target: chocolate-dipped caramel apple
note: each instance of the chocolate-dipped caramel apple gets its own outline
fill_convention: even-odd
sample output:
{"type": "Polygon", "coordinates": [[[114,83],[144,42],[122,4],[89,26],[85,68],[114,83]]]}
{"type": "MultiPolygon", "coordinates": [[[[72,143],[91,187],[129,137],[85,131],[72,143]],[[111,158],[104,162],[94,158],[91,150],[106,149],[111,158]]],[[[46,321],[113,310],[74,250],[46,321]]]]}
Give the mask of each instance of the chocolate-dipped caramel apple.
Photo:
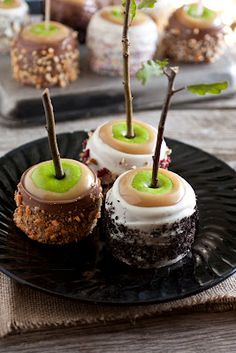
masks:
{"type": "Polygon", "coordinates": [[[77,79],[79,71],[79,54],[77,38],[77,33],[65,26],[57,22],[49,21],[49,23],[44,22],[31,24],[22,30],[15,39],[12,45],[11,55],[13,78],[22,84],[35,86],[36,88],[56,86],[64,87],[73,81],[77,79]]]}
{"type": "Polygon", "coordinates": [[[201,1],[179,8],[170,16],[168,24],[166,28],[162,44],[162,51],[164,55],[173,59],[178,62],[192,62],[197,63],[204,62],[208,63],[213,62],[219,58],[224,53],[225,47],[225,40],[226,28],[222,20],[221,14],[215,11],[203,6],[201,1]]]}
{"type": "Polygon", "coordinates": [[[29,9],[27,4],[25,0],[1,0],[0,3],[0,53],[7,52],[10,48],[10,44],[13,39],[24,25],[28,22],[28,13],[29,9]]]}
{"type": "MultiPolygon", "coordinates": [[[[163,73],[168,79],[168,88],[160,119],[152,168],[148,167],[131,170],[119,176],[110,190],[106,193],[105,210],[105,229],[112,254],[121,261],[135,267],[148,268],[165,266],[175,263],[181,259],[190,251],[197,228],[198,213],[195,193],[189,183],[180,176],[170,171],[160,168],[160,157],[166,119],[172,96],[184,88],[174,89],[174,81],[179,68],[168,66],[167,61],[153,63],[151,68],[147,65],[140,70],[138,77],[147,80],[155,70],[163,73]]],[[[217,93],[228,85],[224,82],[215,84],[191,86],[190,92],[201,94],[211,91],[217,93]]]]}
{"type": "MultiPolygon", "coordinates": [[[[89,56],[90,66],[93,71],[99,74],[113,76],[121,76],[123,72],[122,57],[122,45],[121,40],[124,20],[123,9],[119,6],[109,6],[103,8],[93,16],[89,24],[87,34],[87,44],[89,51],[89,56]]],[[[129,33],[131,46],[130,49],[131,58],[130,63],[130,72],[133,76],[140,66],[142,62],[152,58],[155,53],[158,37],[156,25],[150,17],[139,10],[130,24],[129,33]]]]}
{"type": "Polygon", "coordinates": [[[90,170],[87,166],[75,160],[69,159],[61,159],[59,153],[56,140],[53,113],[48,91],[46,90],[43,95],[44,105],[47,117],[47,127],[51,152],[53,160],[43,162],[33,166],[24,172],[18,185],[15,197],[17,207],[14,213],[14,220],[16,225],[30,238],[38,241],[42,243],[53,244],[65,244],[78,241],[84,238],[90,234],[95,226],[100,215],[102,195],[100,182],[95,173],[90,170]]]}
{"type": "Polygon", "coordinates": [[[95,0],[58,0],[54,1],[51,1],[51,19],[60,22],[70,27],[79,32],[79,38],[81,43],[85,43],[86,32],[88,24],[92,16],[98,9],[97,4],[95,0]]]}

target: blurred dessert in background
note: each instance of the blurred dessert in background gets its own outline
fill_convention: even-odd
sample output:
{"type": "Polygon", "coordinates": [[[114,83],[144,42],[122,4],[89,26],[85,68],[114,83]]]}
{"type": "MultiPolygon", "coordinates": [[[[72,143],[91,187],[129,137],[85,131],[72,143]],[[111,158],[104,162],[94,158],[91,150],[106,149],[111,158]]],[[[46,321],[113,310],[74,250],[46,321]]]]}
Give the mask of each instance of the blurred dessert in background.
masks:
{"type": "Polygon", "coordinates": [[[15,39],[12,46],[11,55],[13,78],[17,81],[25,85],[32,85],[38,88],[56,86],[64,87],[72,81],[77,79],[79,71],[79,54],[77,38],[77,33],[65,26],[59,23],[50,21],[47,27],[45,22],[37,23],[25,27],[18,35],[15,39]]]}
{"type": "Polygon", "coordinates": [[[192,62],[196,63],[205,62],[207,63],[216,61],[224,52],[226,45],[225,40],[226,30],[227,28],[222,19],[221,13],[203,6],[199,9],[199,3],[191,3],[193,4],[183,6],[177,9],[170,17],[164,35],[162,43],[162,54],[178,62],[192,62]]]}
{"type": "Polygon", "coordinates": [[[28,13],[29,9],[27,3],[23,0],[1,0],[0,3],[0,53],[9,51],[11,41],[15,37],[22,27],[22,26],[26,24],[28,20],[28,13]]]}
{"type": "MultiPolygon", "coordinates": [[[[90,66],[93,71],[100,74],[114,76],[121,76],[123,72],[122,53],[122,41],[121,43],[123,26],[123,9],[119,6],[108,6],[99,11],[92,17],[87,30],[87,44],[89,52],[89,56],[90,66]]],[[[155,53],[158,39],[158,35],[157,28],[153,20],[147,15],[140,11],[139,10],[132,22],[129,31],[131,64],[130,62],[131,75],[134,75],[140,66],[142,62],[152,58],[155,53]]]]}
{"type": "Polygon", "coordinates": [[[93,14],[98,10],[98,6],[95,0],[57,0],[55,1],[51,1],[51,19],[62,23],[70,27],[79,32],[79,37],[81,43],[85,42],[86,32],[88,24],[93,14]]]}

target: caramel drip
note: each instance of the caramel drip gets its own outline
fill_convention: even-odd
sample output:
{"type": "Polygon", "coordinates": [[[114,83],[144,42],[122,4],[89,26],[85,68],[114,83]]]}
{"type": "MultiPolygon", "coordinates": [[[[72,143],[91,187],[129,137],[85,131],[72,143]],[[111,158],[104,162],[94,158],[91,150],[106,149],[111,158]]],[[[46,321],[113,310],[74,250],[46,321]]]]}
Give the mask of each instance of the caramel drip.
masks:
{"type": "Polygon", "coordinates": [[[155,146],[156,136],[156,132],[154,128],[150,125],[144,123],[137,120],[132,121],[138,124],[148,130],[149,134],[149,140],[146,142],[142,144],[131,143],[127,143],[114,138],[113,135],[112,130],[112,126],[118,123],[125,122],[125,120],[114,120],[116,121],[111,121],[107,123],[100,128],[99,135],[103,142],[115,149],[121,152],[129,154],[135,154],[139,155],[148,154],[152,154],[155,146]]]}
{"type": "MultiPolygon", "coordinates": [[[[106,8],[102,10],[100,14],[102,18],[108,21],[122,26],[123,24],[123,17],[117,17],[112,14],[112,7],[106,7],[106,8]]],[[[131,24],[131,26],[137,26],[142,24],[148,20],[149,18],[148,16],[143,13],[139,11],[138,11],[135,18],[133,20],[131,24]]],[[[114,7],[114,9],[116,8],[118,7],[114,7]]]]}
{"type": "Polygon", "coordinates": [[[143,207],[153,207],[172,206],[176,204],[183,198],[184,194],[184,188],[183,184],[177,174],[164,169],[159,169],[159,173],[163,174],[169,177],[173,183],[173,187],[171,191],[167,193],[159,195],[152,194],[147,192],[142,192],[137,190],[132,187],[132,183],[133,179],[137,173],[143,171],[148,170],[152,170],[149,168],[137,168],[126,173],[121,177],[119,185],[119,192],[122,198],[129,204],[134,206],[143,207]]]}
{"type": "Polygon", "coordinates": [[[31,176],[33,172],[38,166],[38,165],[33,166],[24,173],[22,177],[21,182],[23,186],[32,196],[42,200],[52,201],[73,200],[78,198],[90,189],[96,183],[96,178],[93,172],[85,165],[74,160],[73,161],[74,164],[79,164],[82,170],[81,177],[78,183],[68,191],[64,193],[57,193],[41,189],[36,186],[33,182],[31,176]]]}
{"type": "Polygon", "coordinates": [[[28,42],[32,42],[40,44],[52,44],[56,42],[62,41],[70,35],[70,29],[63,25],[57,22],[51,21],[50,20],[50,25],[55,25],[58,29],[59,30],[52,34],[54,35],[46,36],[42,35],[35,35],[35,34],[31,32],[32,24],[24,28],[22,32],[21,33],[21,37],[24,41],[28,42]]]}
{"type": "Polygon", "coordinates": [[[216,12],[214,17],[210,20],[203,19],[201,18],[197,18],[190,16],[186,13],[186,6],[184,6],[176,10],[175,15],[176,15],[176,19],[185,26],[189,28],[203,30],[211,28],[216,28],[222,25],[219,15],[216,12]]]}
{"type": "Polygon", "coordinates": [[[15,0],[13,1],[9,4],[7,4],[3,2],[0,1],[0,8],[3,9],[12,9],[19,8],[21,6],[21,2],[19,0],[15,0]]]}

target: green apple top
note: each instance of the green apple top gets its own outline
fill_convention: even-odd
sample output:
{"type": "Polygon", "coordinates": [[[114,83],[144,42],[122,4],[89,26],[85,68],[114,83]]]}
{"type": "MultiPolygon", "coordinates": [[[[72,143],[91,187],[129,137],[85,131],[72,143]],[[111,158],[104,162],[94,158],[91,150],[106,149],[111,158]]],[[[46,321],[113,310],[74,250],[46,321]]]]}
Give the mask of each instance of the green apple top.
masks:
{"type": "Polygon", "coordinates": [[[184,194],[184,187],[180,177],[176,174],[170,171],[163,169],[159,168],[158,176],[158,180],[159,184],[157,188],[151,188],[150,186],[151,184],[152,172],[151,168],[138,168],[130,171],[126,173],[121,177],[119,186],[120,194],[126,202],[130,204],[135,206],[146,207],[150,207],[169,206],[177,204],[182,198],[184,194]]]}
{"type": "MultiPolygon", "coordinates": [[[[105,20],[113,23],[117,25],[121,25],[122,27],[124,20],[124,9],[120,6],[108,6],[103,8],[101,12],[101,17],[105,19],[105,20]]],[[[137,11],[135,16],[130,25],[132,26],[136,26],[141,24],[143,23],[149,19],[147,15],[140,11],[137,11]]]]}
{"type": "Polygon", "coordinates": [[[47,43],[51,41],[58,41],[62,40],[67,37],[70,33],[70,32],[69,28],[65,26],[60,23],[52,21],[50,21],[48,27],[45,22],[43,22],[35,23],[25,27],[21,33],[22,38],[27,41],[37,42],[42,43],[47,43]]]}
{"type": "Polygon", "coordinates": [[[126,138],[127,129],[126,120],[114,120],[116,121],[111,121],[103,125],[100,129],[100,137],[103,141],[105,143],[115,149],[124,153],[133,154],[149,154],[153,153],[155,147],[156,137],[156,129],[150,125],[140,121],[136,120],[133,121],[134,134],[134,138],[126,138]]]}
{"type": "Polygon", "coordinates": [[[10,9],[13,8],[11,9],[17,8],[21,6],[21,2],[18,0],[3,0],[1,1],[0,2],[0,8],[6,9],[10,9]]]}
{"type": "Polygon", "coordinates": [[[198,5],[195,3],[192,4],[183,6],[177,10],[176,11],[176,15],[179,21],[185,25],[186,26],[192,28],[197,28],[202,30],[211,28],[212,27],[217,27],[222,24],[221,18],[218,12],[217,12],[206,7],[203,7],[202,13],[199,16],[198,11],[198,5]]]}
{"type": "Polygon", "coordinates": [[[26,172],[24,180],[24,187],[30,194],[39,199],[51,201],[68,200],[76,199],[88,191],[96,183],[96,178],[93,172],[85,165],[75,160],[69,159],[62,159],[62,166],[65,174],[64,178],[59,180],[55,176],[54,166],[52,161],[48,161],[40,163],[32,167],[26,172]]]}

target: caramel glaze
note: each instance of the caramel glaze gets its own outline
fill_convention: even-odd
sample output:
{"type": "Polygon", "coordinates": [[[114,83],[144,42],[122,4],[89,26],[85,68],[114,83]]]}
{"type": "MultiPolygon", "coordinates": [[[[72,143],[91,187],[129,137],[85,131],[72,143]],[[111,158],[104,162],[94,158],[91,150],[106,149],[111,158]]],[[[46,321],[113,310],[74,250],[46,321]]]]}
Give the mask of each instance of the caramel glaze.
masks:
{"type": "Polygon", "coordinates": [[[15,0],[13,1],[11,2],[13,3],[7,4],[5,3],[0,1],[0,8],[3,9],[12,9],[19,8],[21,6],[21,2],[19,0],[15,0]]]}
{"type": "Polygon", "coordinates": [[[125,120],[114,120],[116,121],[111,121],[101,127],[100,130],[99,134],[104,143],[121,152],[131,154],[139,154],[137,155],[149,154],[153,153],[153,150],[155,146],[156,136],[156,132],[153,127],[140,121],[136,120],[132,121],[138,124],[148,130],[149,134],[149,140],[146,142],[142,144],[131,143],[127,143],[116,139],[113,137],[112,130],[112,126],[116,124],[117,123],[125,122],[125,120]]]}
{"type": "Polygon", "coordinates": [[[178,32],[179,37],[187,39],[193,38],[193,37],[199,40],[203,38],[208,34],[213,36],[218,34],[218,33],[223,31],[224,27],[225,27],[221,20],[220,16],[216,12],[216,15],[212,21],[203,20],[199,19],[199,20],[187,15],[185,9],[185,5],[175,11],[169,19],[169,22],[167,27],[167,31],[170,30],[178,32]]]}
{"type": "Polygon", "coordinates": [[[75,33],[67,27],[57,22],[51,21],[50,24],[56,26],[59,30],[53,34],[49,36],[37,35],[31,32],[32,25],[26,26],[19,34],[14,44],[19,48],[24,48],[30,50],[42,50],[48,48],[49,46],[53,48],[56,54],[60,54],[63,51],[67,44],[71,44],[75,49],[77,46],[73,37],[71,33],[75,33]]]}
{"type": "MultiPolygon", "coordinates": [[[[105,8],[105,9],[101,11],[101,17],[106,20],[115,24],[122,25],[123,25],[123,17],[117,17],[112,14],[112,5],[111,7],[105,8]]],[[[131,26],[137,26],[142,24],[147,21],[150,17],[140,11],[138,11],[136,16],[131,23],[131,26]]],[[[115,8],[118,6],[114,7],[115,8]]]]}
{"type": "MultiPolygon", "coordinates": [[[[45,200],[54,201],[58,201],[75,199],[81,196],[86,190],[87,192],[96,181],[95,176],[91,169],[89,169],[85,164],[75,161],[78,163],[71,163],[75,164],[79,164],[81,171],[81,176],[78,183],[66,192],[62,193],[58,193],[49,191],[45,191],[37,187],[34,183],[31,176],[35,169],[39,166],[38,164],[34,166],[27,170],[22,181],[22,183],[28,192],[35,197],[45,200]]],[[[62,159],[65,160],[67,159],[62,159]]]]}
{"type": "Polygon", "coordinates": [[[121,177],[119,187],[119,191],[122,198],[129,204],[134,206],[143,207],[153,207],[172,206],[176,204],[183,198],[184,194],[184,187],[178,175],[174,173],[164,169],[159,168],[159,173],[163,174],[167,176],[172,180],[173,186],[172,190],[167,193],[159,195],[151,194],[152,193],[142,192],[137,190],[132,187],[132,183],[133,179],[137,173],[143,171],[148,170],[152,170],[149,168],[137,168],[126,173],[121,177]]]}
{"type": "Polygon", "coordinates": [[[22,176],[19,184],[18,185],[18,192],[20,193],[22,200],[22,204],[31,208],[37,207],[41,210],[43,210],[51,214],[68,214],[75,215],[81,212],[85,213],[88,212],[96,206],[94,206],[102,197],[102,190],[99,180],[94,173],[94,178],[95,182],[92,184],[90,189],[79,195],[79,197],[69,200],[60,200],[54,201],[44,200],[34,196],[27,190],[26,190],[24,181],[27,170],[22,176]]]}

